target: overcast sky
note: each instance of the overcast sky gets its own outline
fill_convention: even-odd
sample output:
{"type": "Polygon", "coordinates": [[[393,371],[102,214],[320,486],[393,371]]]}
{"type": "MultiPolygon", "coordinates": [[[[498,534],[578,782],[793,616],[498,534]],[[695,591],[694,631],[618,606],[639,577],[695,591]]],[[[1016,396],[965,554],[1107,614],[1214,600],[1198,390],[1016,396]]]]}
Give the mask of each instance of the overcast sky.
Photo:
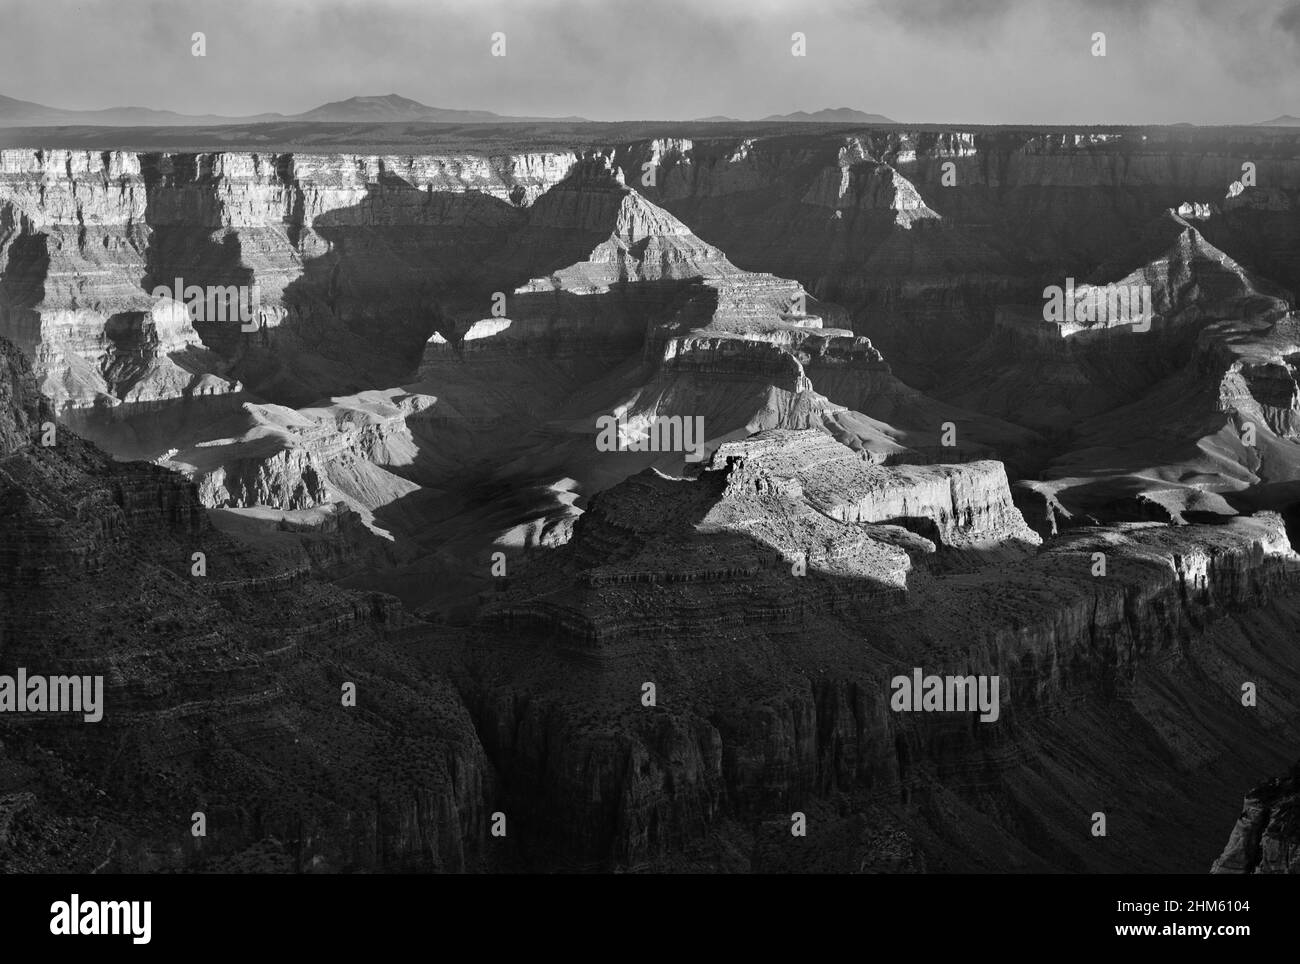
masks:
{"type": "Polygon", "coordinates": [[[292,113],[355,95],[397,93],[434,106],[535,115],[577,114],[597,120],[683,119],[721,113],[746,119],[803,109],[848,106],[907,122],[1024,123],[1235,123],[1300,113],[1300,0],[611,0],[81,0],[0,0],[0,94],[68,109],[143,106],[193,113],[292,113]],[[791,56],[791,33],[807,34],[807,57],[791,56]],[[506,32],[506,57],[491,57],[491,33],[506,32]],[[191,56],[191,34],[206,33],[207,58],[191,56]],[[1094,32],[1106,33],[1106,57],[1091,56],[1094,32]]]}

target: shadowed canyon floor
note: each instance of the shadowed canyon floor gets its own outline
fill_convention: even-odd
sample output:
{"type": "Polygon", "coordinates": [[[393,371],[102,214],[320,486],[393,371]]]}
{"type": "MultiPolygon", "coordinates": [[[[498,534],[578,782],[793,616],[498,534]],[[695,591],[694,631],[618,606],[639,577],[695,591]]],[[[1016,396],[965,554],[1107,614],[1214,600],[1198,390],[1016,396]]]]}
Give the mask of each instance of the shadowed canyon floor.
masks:
{"type": "Polygon", "coordinates": [[[180,152],[14,145],[0,156],[0,672],[103,674],[104,721],[0,716],[0,864],[9,869],[981,871],[1294,871],[1290,784],[1244,793],[1293,764],[1300,741],[1300,558],[1291,547],[1300,510],[1300,219],[1300,134],[1280,129],[953,130],[750,127],[602,140],[598,124],[539,147],[527,130],[494,129],[477,149],[458,128],[416,153],[180,152]],[[894,706],[891,682],[914,673],[998,678],[995,716],[894,706]],[[1092,308],[1114,290],[1144,292],[1150,310],[1092,308]],[[1066,317],[1044,307],[1053,285],[1068,293],[1066,317]],[[223,316],[229,292],[249,297],[249,312],[223,316]],[[193,812],[207,814],[207,837],[190,836],[193,812]]]}

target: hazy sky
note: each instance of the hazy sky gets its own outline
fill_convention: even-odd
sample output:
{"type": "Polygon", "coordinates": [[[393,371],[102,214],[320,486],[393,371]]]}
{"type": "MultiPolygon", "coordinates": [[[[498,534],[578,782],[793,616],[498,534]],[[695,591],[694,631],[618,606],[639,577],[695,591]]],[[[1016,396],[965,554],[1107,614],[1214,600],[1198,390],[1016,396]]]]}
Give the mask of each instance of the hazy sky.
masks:
{"type": "Polygon", "coordinates": [[[714,114],[748,117],[845,105],[906,122],[1027,123],[1219,123],[1259,121],[1284,113],[1300,115],[1300,0],[577,0],[38,0],[0,0],[0,94],[69,109],[144,106],[196,113],[296,112],[358,94],[398,93],[434,106],[536,115],[576,114],[595,119],[685,119],[714,114]],[[506,32],[506,57],[490,56],[492,32],[506,32]],[[191,34],[206,33],[207,58],[191,56],[191,34]],[[807,57],[791,56],[791,33],[807,35],[807,57]],[[1107,57],[1092,57],[1092,34],[1105,32],[1107,57]]]}

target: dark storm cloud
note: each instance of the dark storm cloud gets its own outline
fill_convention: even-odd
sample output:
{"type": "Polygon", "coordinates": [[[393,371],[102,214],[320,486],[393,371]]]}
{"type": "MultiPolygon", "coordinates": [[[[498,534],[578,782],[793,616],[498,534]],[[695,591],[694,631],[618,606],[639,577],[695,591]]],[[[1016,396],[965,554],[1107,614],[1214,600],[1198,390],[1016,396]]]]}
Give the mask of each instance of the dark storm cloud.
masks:
{"type": "Polygon", "coordinates": [[[597,119],[675,119],[721,113],[744,117],[845,105],[906,120],[969,122],[1227,122],[1300,112],[1295,46],[1300,39],[1300,1],[1272,0],[1240,5],[1200,0],[829,0],[819,3],[790,0],[335,0],[0,0],[0,62],[5,68],[0,94],[61,106],[89,108],[136,104],[196,113],[295,112],[359,94],[398,93],[438,106],[541,115],[579,114],[597,119]],[[507,32],[508,57],[489,57],[490,34],[507,32]],[[190,35],[207,33],[208,58],[190,57],[190,35]],[[1094,31],[1108,34],[1107,58],[1089,56],[1094,31]],[[807,34],[807,58],[790,56],[790,34],[807,34]]]}
{"type": "Polygon", "coordinates": [[[1292,36],[1295,40],[1300,41],[1300,2],[1293,2],[1279,13],[1276,20],[1276,26],[1292,36]]]}

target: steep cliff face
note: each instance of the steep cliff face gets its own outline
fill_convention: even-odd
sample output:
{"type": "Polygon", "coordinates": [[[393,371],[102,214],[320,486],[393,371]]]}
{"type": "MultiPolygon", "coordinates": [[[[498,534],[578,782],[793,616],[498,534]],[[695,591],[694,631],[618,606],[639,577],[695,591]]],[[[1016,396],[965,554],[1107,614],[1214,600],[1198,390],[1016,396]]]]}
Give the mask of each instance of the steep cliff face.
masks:
{"type": "Polygon", "coordinates": [[[269,506],[292,510],[315,507],[332,502],[333,496],[325,475],[324,466],[308,448],[284,448],[269,456],[241,456],[226,464],[220,465],[201,477],[198,492],[206,505],[217,507],[238,507],[269,506]]]}
{"type": "Polygon", "coordinates": [[[36,387],[27,357],[11,343],[0,340],[0,458],[33,443],[40,426],[53,415],[48,403],[36,387]]]}
{"type": "Polygon", "coordinates": [[[31,357],[44,391],[59,410],[152,401],[238,390],[238,385],[222,377],[227,367],[221,358],[206,350],[182,309],[155,301],[143,287],[148,249],[152,236],[140,156],[117,152],[0,151],[0,331],[31,357]]]}
{"type": "Polygon", "coordinates": [[[1271,780],[1255,788],[1246,796],[1241,813],[1222,854],[1213,864],[1210,873],[1223,874],[1268,873],[1300,873],[1300,767],[1293,767],[1289,776],[1271,780]]]}

